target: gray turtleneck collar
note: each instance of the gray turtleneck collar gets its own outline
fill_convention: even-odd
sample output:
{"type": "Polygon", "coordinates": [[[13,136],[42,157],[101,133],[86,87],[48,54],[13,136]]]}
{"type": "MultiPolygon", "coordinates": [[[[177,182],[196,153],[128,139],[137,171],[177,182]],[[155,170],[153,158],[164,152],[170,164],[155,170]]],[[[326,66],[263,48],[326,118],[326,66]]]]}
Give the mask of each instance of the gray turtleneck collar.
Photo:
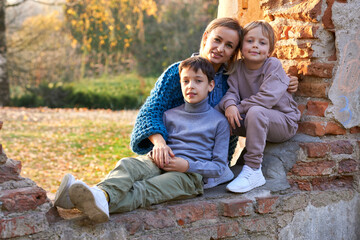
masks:
{"type": "Polygon", "coordinates": [[[210,106],[208,102],[208,97],[206,97],[206,98],[198,103],[193,104],[188,102],[184,100],[185,102],[184,109],[186,112],[193,113],[199,113],[208,111],[210,108],[210,106]]]}

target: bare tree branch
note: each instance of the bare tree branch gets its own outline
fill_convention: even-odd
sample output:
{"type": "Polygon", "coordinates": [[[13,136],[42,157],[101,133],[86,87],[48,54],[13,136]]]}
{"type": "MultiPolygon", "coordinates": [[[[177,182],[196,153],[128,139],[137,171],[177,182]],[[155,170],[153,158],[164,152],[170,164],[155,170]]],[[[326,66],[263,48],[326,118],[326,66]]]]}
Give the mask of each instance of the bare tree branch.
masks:
{"type": "Polygon", "coordinates": [[[46,1],[42,0],[19,0],[18,2],[10,4],[7,2],[8,3],[4,6],[7,8],[8,7],[15,7],[20,5],[27,1],[31,1],[36,3],[51,6],[62,6],[64,5],[69,6],[73,6],[79,3],[82,0],[77,0],[72,3],[67,3],[63,0],[54,0],[51,2],[46,1]]]}
{"type": "Polygon", "coordinates": [[[6,2],[5,8],[11,7],[15,7],[20,5],[27,1],[28,0],[22,0],[20,1],[15,3],[9,4],[10,3],[6,2]]]}

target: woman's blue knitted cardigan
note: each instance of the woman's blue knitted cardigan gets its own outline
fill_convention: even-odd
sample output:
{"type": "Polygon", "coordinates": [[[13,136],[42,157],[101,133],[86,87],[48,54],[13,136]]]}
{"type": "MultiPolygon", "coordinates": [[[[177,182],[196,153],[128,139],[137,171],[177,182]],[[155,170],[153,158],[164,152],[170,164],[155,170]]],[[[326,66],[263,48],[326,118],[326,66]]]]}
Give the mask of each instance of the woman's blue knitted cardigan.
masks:
{"type": "MultiPolygon", "coordinates": [[[[131,140],[130,144],[133,152],[140,154],[145,154],[153,148],[153,145],[148,138],[150,136],[159,133],[167,140],[168,134],[163,123],[163,113],[167,110],[179,106],[184,103],[184,99],[181,90],[179,73],[179,69],[178,69],[180,62],[177,62],[164,71],[157,81],[149,96],[141,108],[136,119],[135,125],[131,135],[131,140]]],[[[230,141],[229,152],[229,156],[230,160],[235,149],[237,141],[237,137],[232,137],[230,141]]],[[[228,75],[221,74],[221,81],[223,82],[222,95],[225,95],[228,88],[227,82],[228,75]]],[[[217,103],[214,104],[211,100],[213,98],[209,97],[210,105],[214,107],[217,103]]]]}

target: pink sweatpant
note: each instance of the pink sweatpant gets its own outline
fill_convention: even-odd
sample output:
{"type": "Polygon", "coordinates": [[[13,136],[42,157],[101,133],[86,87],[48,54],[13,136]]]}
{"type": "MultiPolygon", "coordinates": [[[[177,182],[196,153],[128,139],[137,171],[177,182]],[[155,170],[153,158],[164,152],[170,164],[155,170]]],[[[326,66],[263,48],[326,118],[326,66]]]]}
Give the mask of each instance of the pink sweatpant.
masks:
{"type": "Polygon", "coordinates": [[[262,162],[264,149],[267,141],[272,142],[283,142],[294,136],[298,128],[297,122],[291,119],[285,114],[277,110],[269,109],[259,106],[254,106],[249,109],[246,115],[241,127],[236,128],[233,132],[236,135],[246,137],[246,149],[247,151],[244,156],[245,164],[253,168],[259,168],[262,162]]]}

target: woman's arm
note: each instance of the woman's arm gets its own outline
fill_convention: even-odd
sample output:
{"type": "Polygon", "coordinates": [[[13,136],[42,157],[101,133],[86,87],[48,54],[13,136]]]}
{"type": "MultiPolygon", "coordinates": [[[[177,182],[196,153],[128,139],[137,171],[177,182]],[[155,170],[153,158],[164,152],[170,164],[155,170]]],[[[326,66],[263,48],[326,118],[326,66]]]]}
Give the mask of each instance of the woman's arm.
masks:
{"type": "Polygon", "coordinates": [[[131,136],[131,141],[130,143],[132,151],[138,154],[145,154],[153,149],[153,144],[150,140],[149,137],[155,134],[160,134],[166,142],[168,135],[166,129],[163,123],[163,113],[169,109],[181,105],[183,102],[183,97],[181,92],[180,81],[178,70],[178,66],[180,62],[179,62],[172,65],[160,76],[150,94],[141,108],[136,119],[134,127],[131,136]]]}

